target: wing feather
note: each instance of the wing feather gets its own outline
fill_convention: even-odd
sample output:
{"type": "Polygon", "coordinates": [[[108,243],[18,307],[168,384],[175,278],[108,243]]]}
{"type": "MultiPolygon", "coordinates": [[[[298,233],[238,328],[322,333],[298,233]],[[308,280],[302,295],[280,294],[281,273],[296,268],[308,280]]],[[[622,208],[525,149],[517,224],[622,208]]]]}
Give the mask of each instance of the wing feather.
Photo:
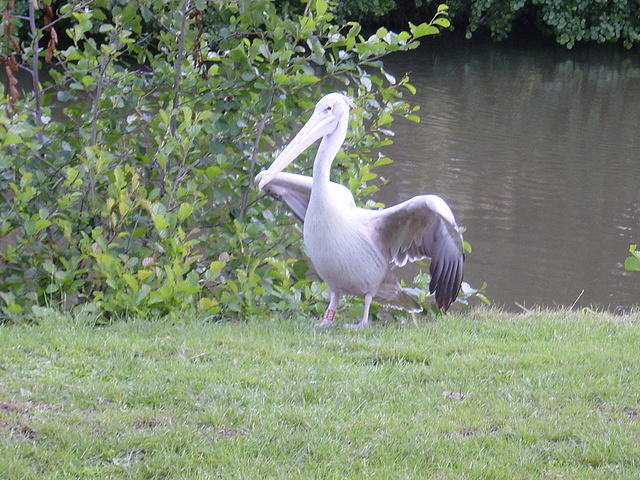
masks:
{"type": "Polygon", "coordinates": [[[452,213],[446,203],[440,197],[433,195],[421,195],[393,207],[370,213],[375,236],[382,249],[396,265],[403,266],[408,261],[414,261],[426,258],[431,258],[430,270],[431,278],[429,288],[431,293],[435,292],[436,305],[445,312],[458,295],[462,281],[464,257],[462,239],[452,213]]]}
{"type": "MultiPolygon", "coordinates": [[[[312,183],[312,177],[284,172],[279,172],[264,188],[265,192],[275,199],[283,203],[294,215],[299,220],[303,223],[305,217],[311,193],[312,183]]],[[[260,172],[255,178],[258,183],[264,172],[260,172]]]]}
{"type": "MultiPolygon", "coordinates": [[[[285,172],[279,172],[270,182],[263,187],[263,190],[272,197],[285,205],[294,215],[299,221],[304,222],[311,195],[313,181],[312,177],[285,172]]],[[[341,198],[344,205],[349,206],[355,205],[350,191],[344,186],[334,182],[330,182],[331,195],[337,197],[341,198]]],[[[255,181],[259,183],[264,171],[257,175],[255,181]]]]}

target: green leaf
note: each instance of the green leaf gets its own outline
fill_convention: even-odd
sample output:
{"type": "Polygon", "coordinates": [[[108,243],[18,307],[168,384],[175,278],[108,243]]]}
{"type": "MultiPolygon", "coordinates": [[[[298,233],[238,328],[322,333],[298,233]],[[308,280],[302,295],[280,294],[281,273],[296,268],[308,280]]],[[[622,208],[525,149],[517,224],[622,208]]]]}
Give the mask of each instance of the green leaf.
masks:
{"type": "Polygon", "coordinates": [[[222,261],[218,260],[211,263],[207,272],[206,276],[209,281],[215,280],[220,274],[222,270],[227,263],[222,261]]]}
{"type": "Polygon", "coordinates": [[[403,85],[410,93],[415,95],[417,91],[415,87],[413,85],[406,82],[403,85]]]}
{"type": "Polygon", "coordinates": [[[207,167],[205,171],[206,176],[211,180],[215,178],[223,173],[223,170],[219,167],[214,165],[214,166],[207,167]]]}
{"type": "Polygon", "coordinates": [[[437,12],[443,12],[448,10],[449,9],[448,5],[444,4],[439,4],[437,8],[437,12]]]}
{"type": "Polygon", "coordinates": [[[361,28],[360,24],[352,22],[349,23],[352,24],[352,25],[347,35],[348,38],[354,38],[360,33],[361,29],[361,28]]]}
{"type": "Polygon", "coordinates": [[[162,295],[158,292],[152,292],[149,296],[147,303],[150,305],[152,305],[163,302],[164,299],[163,299],[162,295]]]}
{"type": "Polygon", "coordinates": [[[160,109],[158,112],[159,115],[161,119],[165,125],[168,125],[170,120],[168,112],[166,110],[160,109]]]}
{"type": "Polygon", "coordinates": [[[637,251],[637,244],[631,244],[628,251],[632,255],[625,259],[624,268],[629,271],[640,271],[640,252],[637,251]]]}
{"type": "Polygon", "coordinates": [[[3,142],[3,146],[18,144],[19,144],[23,143],[23,139],[18,134],[11,132],[7,132],[5,136],[5,138],[3,142]]]}
{"type": "Polygon", "coordinates": [[[435,19],[434,18],[433,23],[440,26],[444,28],[448,28],[450,26],[450,22],[447,18],[441,17],[439,17],[435,19]]]}
{"type": "Polygon", "coordinates": [[[187,218],[192,214],[194,209],[192,205],[188,203],[182,203],[179,208],[178,213],[178,220],[183,221],[187,218]]]}
{"type": "Polygon", "coordinates": [[[387,35],[388,31],[386,28],[382,27],[380,27],[376,32],[376,37],[380,38],[381,39],[385,37],[387,35]]]}
{"type": "Polygon", "coordinates": [[[181,110],[183,114],[183,119],[184,119],[183,123],[188,127],[191,125],[192,121],[192,110],[186,105],[185,105],[181,107],[181,110]]]}
{"type": "Polygon", "coordinates": [[[277,84],[282,85],[287,84],[290,80],[290,76],[283,73],[276,73],[273,78],[277,84]]]}
{"type": "Polygon", "coordinates": [[[489,306],[493,304],[492,303],[490,299],[483,294],[479,292],[474,295],[478,298],[485,304],[489,306]]]}
{"type": "Polygon", "coordinates": [[[414,38],[418,38],[429,35],[434,35],[439,33],[438,28],[432,25],[425,23],[419,25],[415,25],[409,22],[411,33],[413,34],[414,38]]]}
{"type": "Polygon", "coordinates": [[[163,214],[156,214],[151,216],[153,217],[152,218],[155,226],[157,230],[163,230],[169,227],[169,223],[163,214]]]}
{"type": "Polygon", "coordinates": [[[640,258],[631,256],[633,257],[627,257],[625,260],[624,264],[624,268],[629,271],[640,271],[640,258]]]}
{"type": "Polygon", "coordinates": [[[306,34],[309,33],[314,29],[316,25],[316,21],[312,18],[308,16],[305,16],[300,18],[300,27],[302,32],[306,34]]]}
{"type": "Polygon", "coordinates": [[[51,221],[41,218],[35,222],[34,229],[34,233],[37,233],[50,225],[51,225],[51,221]]]}
{"type": "Polygon", "coordinates": [[[316,76],[304,73],[300,73],[302,74],[297,74],[295,77],[296,82],[297,82],[302,85],[307,85],[311,84],[316,83],[320,80],[320,78],[316,76]]]}
{"type": "Polygon", "coordinates": [[[142,281],[143,281],[150,276],[153,275],[153,271],[149,270],[139,269],[136,274],[139,280],[142,281]]]}
{"type": "Polygon", "coordinates": [[[120,188],[122,188],[125,184],[124,172],[123,172],[122,168],[118,167],[114,168],[114,173],[115,185],[119,187],[120,188]]]}
{"type": "Polygon", "coordinates": [[[387,113],[383,113],[379,118],[377,122],[377,127],[383,126],[389,124],[393,122],[393,118],[391,114],[387,113]]]}
{"type": "Polygon", "coordinates": [[[20,313],[23,311],[23,307],[22,307],[16,303],[9,303],[7,306],[8,309],[10,313],[20,313]]]}
{"type": "Polygon", "coordinates": [[[139,286],[137,280],[131,274],[123,273],[122,277],[130,288],[135,292],[139,291],[139,286]]]}
{"type": "Polygon", "coordinates": [[[393,140],[389,138],[386,138],[374,143],[373,147],[378,148],[386,146],[393,145],[393,140]]]}
{"type": "Polygon", "coordinates": [[[323,15],[327,12],[328,4],[325,0],[316,0],[315,7],[317,16],[321,16],[323,15]]]}
{"type": "Polygon", "coordinates": [[[393,163],[393,160],[390,158],[385,156],[381,156],[374,162],[373,167],[377,167],[387,165],[393,163]]]}
{"type": "Polygon", "coordinates": [[[405,31],[402,31],[398,33],[398,41],[403,42],[405,42],[411,38],[411,34],[410,33],[405,31]]]}
{"type": "Polygon", "coordinates": [[[202,310],[208,311],[212,313],[216,313],[220,310],[219,306],[219,302],[212,298],[204,297],[199,300],[198,305],[199,309],[202,310]]]}

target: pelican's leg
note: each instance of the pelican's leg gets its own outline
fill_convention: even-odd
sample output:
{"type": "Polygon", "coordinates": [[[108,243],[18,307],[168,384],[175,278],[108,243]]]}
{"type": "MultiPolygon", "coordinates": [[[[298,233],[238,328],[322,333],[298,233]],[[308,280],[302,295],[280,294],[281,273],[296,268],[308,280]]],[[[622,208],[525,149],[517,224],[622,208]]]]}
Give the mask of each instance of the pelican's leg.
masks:
{"type": "Polygon", "coordinates": [[[328,306],[324,314],[321,322],[316,325],[316,327],[323,327],[330,326],[333,321],[338,307],[339,297],[339,293],[330,291],[330,301],[328,306]]]}
{"type": "Polygon", "coordinates": [[[372,299],[372,295],[368,294],[364,298],[364,306],[362,319],[359,323],[351,324],[346,324],[345,327],[353,330],[357,330],[367,326],[369,322],[369,312],[370,306],[372,299]]]}

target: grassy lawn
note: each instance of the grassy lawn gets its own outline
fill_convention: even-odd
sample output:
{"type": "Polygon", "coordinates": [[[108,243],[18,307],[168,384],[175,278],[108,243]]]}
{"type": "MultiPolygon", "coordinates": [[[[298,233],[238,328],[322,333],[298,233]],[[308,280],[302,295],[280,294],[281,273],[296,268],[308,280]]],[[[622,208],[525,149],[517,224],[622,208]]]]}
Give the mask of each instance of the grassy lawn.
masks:
{"type": "Polygon", "coordinates": [[[640,314],[622,317],[591,313],[543,312],[517,316],[493,311],[480,310],[407,326],[388,324],[353,333],[340,328],[314,330],[311,319],[269,320],[247,323],[172,323],[167,320],[121,322],[104,327],[87,326],[84,321],[56,315],[38,325],[0,327],[0,478],[12,479],[83,478],[308,478],[331,479],[356,478],[514,479],[523,478],[637,478],[640,474],[640,314]]]}

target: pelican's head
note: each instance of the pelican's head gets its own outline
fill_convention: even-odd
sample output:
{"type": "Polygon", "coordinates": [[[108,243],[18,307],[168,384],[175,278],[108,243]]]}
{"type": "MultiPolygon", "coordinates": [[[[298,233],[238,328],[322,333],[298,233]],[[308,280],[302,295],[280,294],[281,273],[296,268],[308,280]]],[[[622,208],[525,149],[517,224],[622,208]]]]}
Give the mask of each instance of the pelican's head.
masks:
{"type": "MultiPolygon", "coordinates": [[[[330,93],[321,98],[315,107],[312,115],[308,121],[274,161],[268,170],[260,173],[256,178],[261,189],[267,184],[282,170],[313,143],[319,139],[337,132],[346,132],[349,110],[354,104],[348,97],[340,93],[330,93]]],[[[344,137],[339,141],[342,143],[344,137]]]]}

